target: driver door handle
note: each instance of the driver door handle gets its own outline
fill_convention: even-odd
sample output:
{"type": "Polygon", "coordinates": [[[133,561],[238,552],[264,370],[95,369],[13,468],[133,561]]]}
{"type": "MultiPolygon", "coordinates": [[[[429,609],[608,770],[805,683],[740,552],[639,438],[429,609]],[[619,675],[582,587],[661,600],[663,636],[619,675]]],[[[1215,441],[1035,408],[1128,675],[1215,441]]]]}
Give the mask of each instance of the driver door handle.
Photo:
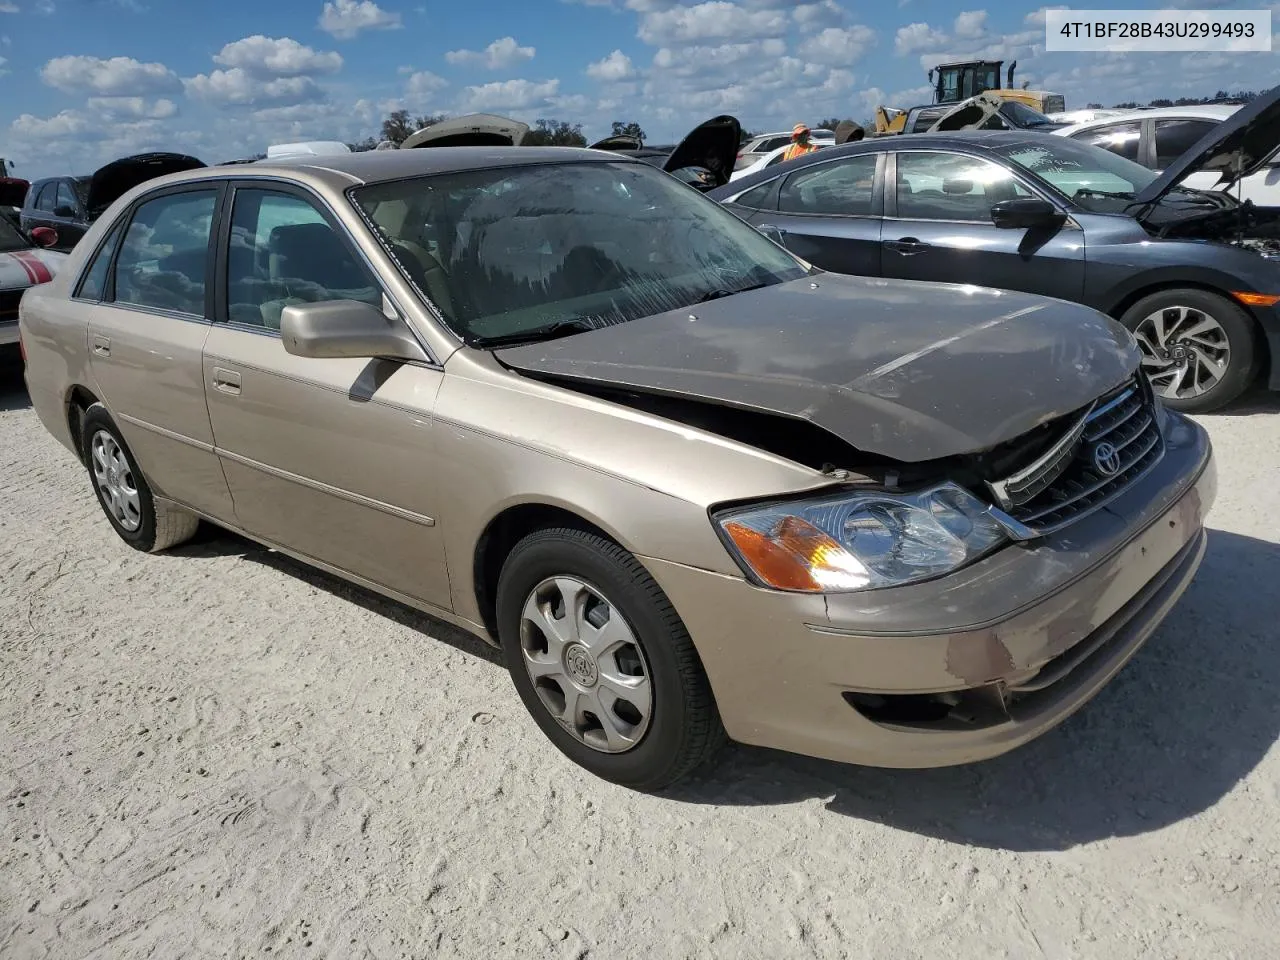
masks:
{"type": "Polygon", "coordinates": [[[930,244],[921,241],[913,237],[905,237],[900,239],[883,241],[883,247],[905,256],[912,255],[923,252],[931,248],[930,244]]]}
{"type": "Polygon", "coordinates": [[[92,343],[92,351],[94,355],[99,356],[106,357],[110,355],[110,339],[104,336],[98,335],[94,335],[92,343]]]}
{"type": "Polygon", "coordinates": [[[214,367],[212,373],[213,387],[221,392],[232,395],[239,395],[241,391],[241,377],[239,373],[220,367],[214,367]]]}

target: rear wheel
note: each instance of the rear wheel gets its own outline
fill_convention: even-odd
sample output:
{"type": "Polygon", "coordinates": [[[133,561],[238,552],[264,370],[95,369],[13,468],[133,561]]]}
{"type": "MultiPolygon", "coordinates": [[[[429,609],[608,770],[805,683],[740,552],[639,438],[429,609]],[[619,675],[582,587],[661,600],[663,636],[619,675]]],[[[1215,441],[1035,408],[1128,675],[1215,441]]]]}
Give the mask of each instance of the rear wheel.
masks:
{"type": "Polygon", "coordinates": [[[1237,398],[1250,384],[1258,368],[1254,326],[1245,310],[1220,295],[1197,289],[1172,289],[1149,295],[1127,309],[1120,321],[1135,335],[1143,354],[1142,365],[1155,391],[1169,407],[1186,412],[1201,413],[1215,410],[1237,398]]]}
{"type": "Polygon", "coordinates": [[[157,552],[178,545],[195,535],[200,519],[185,511],[166,505],[158,505],[142,473],[105,407],[95,402],[85,413],[82,420],[82,444],[90,479],[102,509],[120,538],[136,549],[146,552],[157,552]]]}
{"type": "Polygon", "coordinates": [[[711,757],[725,738],[711,690],[690,637],[664,593],[636,558],[606,539],[581,530],[562,528],[534,532],[515,546],[502,568],[497,593],[498,631],[509,672],[521,698],[541,729],[564,754],[597,776],[638,790],[657,790],[680,779],[711,757]]]}

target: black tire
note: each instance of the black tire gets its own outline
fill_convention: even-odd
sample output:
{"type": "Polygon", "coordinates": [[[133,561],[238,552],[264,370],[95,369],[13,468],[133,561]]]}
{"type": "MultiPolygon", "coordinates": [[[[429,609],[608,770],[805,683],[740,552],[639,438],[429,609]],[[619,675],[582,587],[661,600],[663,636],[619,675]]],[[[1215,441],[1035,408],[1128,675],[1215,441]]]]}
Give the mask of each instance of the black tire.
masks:
{"type": "Polygon", "coordinates": [[[168,505],[157,505],[145,477],[104,405],[96,403],[88,408],[82,419],[81,446],[91,485],[106,516],[116,533],[126,543],[142,552],[158,552],[185,542],[195,535],[201,521],[191,513],[168,505]],[[127,464],[133,487],[137,492],[138,523],[135,529],[130,529],[116,516],[95,476],[94,453],[94,439],[100,433],[108,434],[114,441],[127,464]]]}
{"type": "Polygon", "coordinates": [[[497,590],[497,626],[506,664],[521,699],[543,732],[570,759],[603,779],[641,791],[656,791],[679,780],[710,759],[725,742],[725,734],[709,684],[695,648],[679,616],[656,582],[633,556],[614,543],[595,534],[572,528],[553,528],[532,533],[518,543],[504,562],[497,590]],[[620,753],[603,753],[583,743],[561,725],[542,701],[524,664],[520,625],[525,601],[538,584],[554,576],[573,576],[603,594],[626,620],[639,643],[648,670],[653,700],[648,728],[636,745],[620,753]]]}
{"type": "Polygon", "coordinates": [[[1120,322],[1132,332],[1136,332],[1145,319],[1163,309],[1184,307],[1201,312],[1215,320],[1226,335],[1229,352],[1227,368],[1217,383],[1198,396],[1179,398],[1161,395],[1167,407],[1188,413],[1203,413],[1218,409],[1238,398],[1252,383],[1258,371],[1259,361],[1255,323],[1242,307],[1218,294],[1195,288],[1175,288],[1150,294],[1132,305],[1120,318],[1120,322]]]}

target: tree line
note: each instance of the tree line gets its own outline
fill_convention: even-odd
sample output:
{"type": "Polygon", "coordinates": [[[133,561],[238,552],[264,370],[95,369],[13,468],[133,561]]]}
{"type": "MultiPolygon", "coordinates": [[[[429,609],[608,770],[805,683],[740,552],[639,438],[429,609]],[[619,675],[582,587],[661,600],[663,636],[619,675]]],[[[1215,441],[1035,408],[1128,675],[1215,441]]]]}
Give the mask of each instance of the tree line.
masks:
{"type": "MultiPolygon", "coordinates": [[[[1165,108],[1179,106],[1194,106],[1225,102],[1233,102],[1246,103],[1261,95],[1258,91],[1246,91],[1230,92],[1221,90],[1211,97],[1183,97],[1175,99],[1159,98],[1144,104],[1133,101],[1127,101],[1115,104],[1111,109],[1165,108]]],[[[1105,109],[1101,103],[1088,103],[1085,109],[1105,109]]]]}

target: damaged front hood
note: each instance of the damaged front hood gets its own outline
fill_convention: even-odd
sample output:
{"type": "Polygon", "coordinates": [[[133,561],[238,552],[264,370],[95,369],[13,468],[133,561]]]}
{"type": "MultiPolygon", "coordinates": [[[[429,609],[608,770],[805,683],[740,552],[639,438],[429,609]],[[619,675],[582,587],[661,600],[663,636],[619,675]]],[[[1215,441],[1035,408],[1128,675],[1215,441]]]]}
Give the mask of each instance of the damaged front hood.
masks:
{"type": "Polygon", "coordinates": [[[93,175],[89,184],[86,197],[86,206],[91,217],[98,215],[120,197],[138,185],[168,174],[205,167],[204,163],[198,159],[187,155],[164,152],[155,152],[130,156],[116,160],[98,169],[93,175]]]}
{"type": "Polygon", "coordinates": [[[1103,314],[1077,304],[986,288],[822,274],[598,330],[497,351],[497,357],[511,368],[541,377],[688,398],[810,421],[864,452],[910,463],[982,451],[1017,437],[1044,422],[1080,408],[1135,373],[1140,355],[1130,335],[1103,314]]]}
{"type": "Polygon", "coordinates": [[[485,114],[472,114],[438,122],[413,133],[401,145],[401,149],[454,146],[519,146],[531,128],[526,123],[508,118],[485,114]]]}
{"type": "Polygon", "coordinates": [[[1136,195],[1135,203],[1148,204],[1157,201],[1193,174],[1202,171],[1215,171],[1221,173],[1217,189],[1228,188],[1240,179],[1251,175],[1264,167],[1280,146],[1280,85],[1257,97],[1210,130],[1204,137],[1176,159],[1162,174],[1136,195]]]}
{"type": "Polygon", "coordinates": [[[688,167],[696,167],[709,170],[715,180],[714,186],[721,186],[728,183],[742,138],[742,127],[734,116],[721,115],[704,122],[689,133],[672,151],[663,165],[664,171],[672,173],[688,167]]]}

